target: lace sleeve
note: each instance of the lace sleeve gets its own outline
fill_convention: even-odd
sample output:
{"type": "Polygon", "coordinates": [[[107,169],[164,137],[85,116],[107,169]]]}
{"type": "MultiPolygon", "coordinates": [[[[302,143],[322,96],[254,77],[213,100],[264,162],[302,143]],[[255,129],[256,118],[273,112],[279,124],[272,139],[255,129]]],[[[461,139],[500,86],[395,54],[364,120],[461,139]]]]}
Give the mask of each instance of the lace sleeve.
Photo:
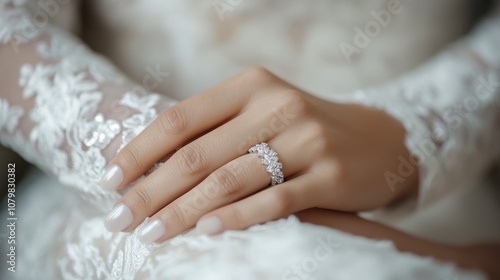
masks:
{"type": "Polygon", "coordinates": [[[399,158],[400,164],[398,170],[387,170],[383,175],[392,191],[412,173],[418,169],[420,181],[418,206],[422,207],[443,197],[454,189],[479,184],[486,174],[500,159],[500,57],[497,52],[500,47],[500,16],[496,13],[486,19],[468,36],[457,42],[417,69],[394,82],[376,88],[358,91],[342,100],[376,107],[383,110],[397,119],[404,125],[407,131],[406,144],[413,158],[399,158]]]}
{"type": "Polygon", "coordinates": [[[151,93],[129,80],[106,60],[93,53],[69,33],[51,24],[34,24],[38,17],[50,15],[46,7],[35,1],[18,0],[14,1],[0,1],[0,70],[2,74],[0,86],[0,140],[2,144],[14,150],[46,172],[55,175],[64,185],[74,188],[95,205],[109,209],[109,204],[118,199],[119,193],[108,193],[100,189],[98,182],[108,159],[112,158],[119,149],[136,135],[151,121],[156,117],[158,112],[172,105],[173,100],[151,93]]]}

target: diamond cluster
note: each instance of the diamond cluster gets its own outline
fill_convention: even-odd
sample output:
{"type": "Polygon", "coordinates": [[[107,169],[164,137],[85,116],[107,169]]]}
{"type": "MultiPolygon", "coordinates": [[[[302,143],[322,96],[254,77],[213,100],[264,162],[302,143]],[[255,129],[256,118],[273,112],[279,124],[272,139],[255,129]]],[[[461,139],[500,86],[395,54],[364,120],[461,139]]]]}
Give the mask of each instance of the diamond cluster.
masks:
{"type": "Polygon", "coordinates": [[[279,161],[278,154],[274,150],[269,147],[267,143],[261,143],[252,147],[247,151],[250,153],[256,153],[262,160],[262,164],[266,166],[266,171],[271,174],[271,186],[283,183],[284,181],[284,177],[283,173],[281,169],[283,164],[279,161]]]}

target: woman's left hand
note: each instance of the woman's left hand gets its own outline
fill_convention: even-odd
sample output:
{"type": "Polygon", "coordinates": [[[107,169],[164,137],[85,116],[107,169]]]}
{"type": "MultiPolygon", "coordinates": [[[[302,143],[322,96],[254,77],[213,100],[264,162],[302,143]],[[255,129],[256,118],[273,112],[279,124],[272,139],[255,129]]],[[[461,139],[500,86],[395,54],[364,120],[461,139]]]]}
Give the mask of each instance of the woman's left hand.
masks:
{"type": "Polygon", "coordinates": [[[288,84],[262,68],[252,68],[205,92],[177,104],[161,113],[149,126],[134,139],[111,161],[102,181],[103,187],[112,190],[123,188],[139,177],[164,156],[178,149],[168,161],[126,193],[106,219],[106,227],[112,231],[131,231],[148,217],[153,216],[140,232],[140,239],[143,243],[160,242],[185,231],[195,225],[200,232],[210,234],[230,229],[243,229],[255,224],[283,217],[301,210],[315,207],[345,211],[367,210],[382,206],[415,189],[417,182],[417,171],[406,177],[396,188],[390,187],[385,176],[386,172],[397,173],[401,158],[409,159],[409,154],[404,144],[405,131],[400,123],[383,112],[358,105],[334,103],[318,99],[288,84]],[[272,177],[257,155],[246,151],[263,141],[278,153],[285,182],[268,188],[272,177]]]}

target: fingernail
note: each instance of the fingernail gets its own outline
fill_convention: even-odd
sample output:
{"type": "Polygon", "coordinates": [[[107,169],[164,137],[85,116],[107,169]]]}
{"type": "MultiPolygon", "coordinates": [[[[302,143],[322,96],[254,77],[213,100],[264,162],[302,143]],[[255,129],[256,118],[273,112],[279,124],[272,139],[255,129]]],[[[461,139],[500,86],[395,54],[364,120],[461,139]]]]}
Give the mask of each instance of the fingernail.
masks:
{"type": "Polygon", "coordinates": [[[210,235],[216,233],[217,233],[222,230],[222,225],[220,219],[214,216],[209,218],[201,219],[201,220],[197,222],[196,227],[197,232],[201,234],[205,234],[210,235]]]}
{"type": "Polygon", "coordinates": [[[117,165],[115,164],[106,169],[104,174],[101,180],[101,186],[105,189],[109,191],[116,190],[116,189],[122,182],[124,177],[121,168],[117,165]]]}
{"type": "Polygon", "coordinates": [[[128,227],[132,223],[133,219],[133,215],[129,208],[125,204],[121,203],[115,207],[108,215],[105,220],[105,226],[108,230],[112,232],[116,232],[121,231],[128,227]]]}
{"type": "Polygon", "coordinates": [[[140,242],[145,245],[153,243],[165,234],[165,227],[161,220],[160,220],[156,218],[148,222],[144,227],[139,234],[139,238],[138,236],[140,242]]]}

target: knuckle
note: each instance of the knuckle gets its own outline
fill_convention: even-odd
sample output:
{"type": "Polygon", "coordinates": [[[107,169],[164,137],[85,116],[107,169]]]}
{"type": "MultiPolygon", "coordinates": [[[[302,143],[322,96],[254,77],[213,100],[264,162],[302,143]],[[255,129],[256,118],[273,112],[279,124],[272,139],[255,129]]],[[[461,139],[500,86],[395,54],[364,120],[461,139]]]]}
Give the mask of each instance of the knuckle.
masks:
{"type": "Polygon", "coordinates": [[[224,197],[232,197],[242,192],[244,187],[243,180],[242,169],[238,164],[234,164],[224,167],[220,168],[217,172],[213,173],[212,177],[213,183],[218,189],[218,193],[224,197]]]}
{"type": "Polygon", "coordinates": [[[347,186],[351,185],[352,181],[349,175],[348,169],[342,161],[337,159],[330,159],[326,160],[322,166],[320,166],[319,172],[316,172],[317,176],[323,184],[331,185],[335,187],[336,193],[341,193],[346,189],[340,186],[347,186]]]}
{"type": "Polygon", "coordinates": [[[266,77],[273,74],[264,67],[260,66],[254,66],[245,70],[244,74],[258,77],[266,77]]]}
{"type": "Polygon", "coordinates": [[[158,125],[159,125],[158,129],[167,137],[170,135],[175,134],[173,135],[179,134],[183,132],[187,129],[188,123],[186,109],[182,106],[178,105],[169,108],[161,113],[159,116],[158,125]]]}
{"type": "Polygon", "coordinates": [[[321,153],[325,152],[330,148],[333,143],[330,129],[326,126],[320,123],[315,122],[309,125],[308,131],[309,131],[307,138],[307,142],[309,146],[313,150],[315,150],[321,153]]]}
{"type": "Polygon", "coordinates": [[[186,211],[181,207],[177,204],[171,204],[169,207],[165,208],[166,214],[169,220],[173,222],[173,224],[184,226],[187,226],[189,222],[188,221],[188,212],[186,211]]]}
{"type": "Polygon", "coordinates": [[[139,160],[138,154],[142,154],[130,146],[125,146],[125,147],[120,153],[120,158],[119,160],[121,164],[119,165],[123,168],[128,166],[131,170],[142,169],[143,169],[143,164],[140,163],[143,161],[139,160]]]}
{"type": "Polygon", "coordinates": [[[175,159],[178,165],[178,170],[182,173],[190,175],[197,175],[201,173],[206,169],[207,163],[204,157],[205,154],[203,149],[197,144],[192,143],[177,151],[178,155],[175,159]]]}
{"type": "Polygon", "coordinates": [[[261,83],[271,82],[276,80],[276,76],[268,70],[265,68],[261,66],[257,66],[246,69],[243,73],[244,78],[252,80],[258,81],[261,83]]]}
{"type": "Polygon", "coordinates": [[[292,89],[278,92],[275,97],[277,106],[279,110],[285,110],[290,113],[296,115],[306,115],[308,107],[308,102],[300,91],[292,89]]]}

